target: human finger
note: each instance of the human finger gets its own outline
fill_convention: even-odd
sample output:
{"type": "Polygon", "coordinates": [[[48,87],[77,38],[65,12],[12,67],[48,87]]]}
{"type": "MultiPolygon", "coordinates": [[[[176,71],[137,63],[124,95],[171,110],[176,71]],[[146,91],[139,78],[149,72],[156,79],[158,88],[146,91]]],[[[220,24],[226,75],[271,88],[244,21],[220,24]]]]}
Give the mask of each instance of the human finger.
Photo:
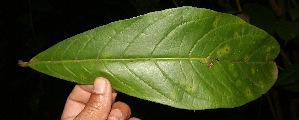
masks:
{"type": "Polygon", "coordinates": [[[131,114],[131,110],[129,106],[125,103],[121,102],[115,102],[112,106],[111,111],[109,115],[108,120],[128,120],[126,119],[130,118],[131,114]]]}
{"type": "Polygon", "coordinates": [[[141,119],[134,117],[132,118],[128,119],[130,120],[141,120],[141,119]]]}
{"type": "Polygon", "coordinates": [[[93,89],[89,99],[84,108],[78,115],[75,119],[79,119],[98,120],[105,120],[107,119],[110,112],[111,107],[113,100],[112,89],[110,83],[107,79],[103,78],[96,78],[95,82],[94,83],[93,89]]]}
{"type": "Polygon", "coordinates": [[[92,89],[92,85],[84,85],[83,89],[82,88],[83,85],[76,85],[68,97],[66,101],[66,102],[61,118],[63,120],[72,120],[82,111],[85,106],[85,104],[88,100],[91,94],[90,92],[92,89]]]}

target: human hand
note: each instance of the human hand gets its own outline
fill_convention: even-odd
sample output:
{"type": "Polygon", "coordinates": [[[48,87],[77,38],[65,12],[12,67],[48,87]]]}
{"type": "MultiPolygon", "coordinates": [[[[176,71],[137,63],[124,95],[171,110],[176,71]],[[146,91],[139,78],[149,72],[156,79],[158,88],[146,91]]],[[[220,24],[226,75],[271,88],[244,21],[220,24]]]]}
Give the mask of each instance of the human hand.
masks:
{"type": "Polygon", "coordinates": [[[112,88],[110,83],[107,79],[103,78],[96,78],[94,85],[76,85],[73,90],[70,94],[66,102],[61,118],[63,120],[74,120],[72,119],[81,120],[135,120],[141,120],[137,118],[130,118],[131,114],[131,112],[130,107],[126,104],[122,102],[114,102],[117,95],[117,94],[112,88]]]}

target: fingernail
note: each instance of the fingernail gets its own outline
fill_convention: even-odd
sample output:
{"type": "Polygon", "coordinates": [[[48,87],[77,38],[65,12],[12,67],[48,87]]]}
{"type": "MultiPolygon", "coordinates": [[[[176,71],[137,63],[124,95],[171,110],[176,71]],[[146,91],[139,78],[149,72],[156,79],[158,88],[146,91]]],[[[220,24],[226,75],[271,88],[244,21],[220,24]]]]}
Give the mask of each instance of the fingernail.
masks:
{"type": "Polygon", "coordinates": [[[122,112],[118,109],[115,109],[111,110],[109,117],[109,120],[120,120],[122,116],[122,112]]]}
{"type": "Polygon", "coordinates": [[[94,81],[94,85],[93,92],[97,94],[104,94],[106,90],[107,87],[107,83],[105,79],[103,78],[96,78],[95,83],[94,81]]]}

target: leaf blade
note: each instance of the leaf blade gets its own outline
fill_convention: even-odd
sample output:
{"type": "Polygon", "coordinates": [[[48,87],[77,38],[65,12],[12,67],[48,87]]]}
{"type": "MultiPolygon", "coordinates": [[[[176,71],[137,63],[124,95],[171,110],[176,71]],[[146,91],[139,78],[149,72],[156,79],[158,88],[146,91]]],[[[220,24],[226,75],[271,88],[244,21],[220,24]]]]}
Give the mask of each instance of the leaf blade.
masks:
{"type": "Polygon", "coordinates": [[[272,61],[277,55],[279,51],[279,47],[275,39],[263,31],[246,23],[238,18],[228,15],[208,10],[189,7],[182,7],[153,13],[126,20],[115,22],[80,34],[63,41],[36,56],[29,62],[29,66],[38,71],[63,79],[80,83],[88,84],[92,84],[95,77],[100,76],[108,78],[112,84],[114,89],[136,97],[168,105],[179,108],[192,109],[226,108],[239,106],[257,98],[264,93],[273,85],[277,78],[277,71],[276,64],[272,61]],[[263,71],[263,74],[258,72],[263,71]]]}

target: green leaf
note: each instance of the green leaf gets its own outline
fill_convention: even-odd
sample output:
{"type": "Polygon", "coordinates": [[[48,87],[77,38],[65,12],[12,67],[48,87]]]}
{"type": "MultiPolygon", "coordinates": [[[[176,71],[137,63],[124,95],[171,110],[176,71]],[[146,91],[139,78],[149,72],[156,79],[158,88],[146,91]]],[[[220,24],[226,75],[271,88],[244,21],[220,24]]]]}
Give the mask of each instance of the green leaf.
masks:
{"type": "MultiPolygon", "coordinates": [[[[290,9],[289,12],[290,16],[292,20],[293,21],[297,20],[299,17],[299,8],[298,7],[296,8],[290,8],[292,9],[288,8],[290,9]]],[[[289,6],[288,5],[288,7],[289,7],[289,6]]]]}
{"type": "Polygon", "coordinates": [[[243,10],[246,14],[248,14],[250,18],[250,22],[251,24],[256,26],[264,30],[270,34],[274,34],[276,29],[277,23],[276,16],[272,9],[269,8],[259,4],[255,3],[244,3],[243,10]]]}
{"type": "Polygon", "coordinates": [[[298,77],[299,71],[299,65],[291,65],[293,66],[289,66],[281,72],[279,74],[278,81],[277,79],[276,85],[277,85],[281,88],[294,92],[299,92],[299,75],[298,77]]]}
{"type": "Polygon", "coordinates": [[[273,85],[277,78],[277,68],[273,60],[279,52],[279,46],[275,39],[262,30],[255,27],[234,16],[204,9],[189,7],[180,7],[151,13],[126,20],[117,21],[104,26],[98,27],[67,39],[55,45],[31,59],[28,65],[32,68],[36,70],[55,77],[83,84],[92,84],[95,77],[100,76],[104,77],[110,80],[114,89],[132,96],[178,108],[189,109],[229,108],[243,105],[259,97],[267,91],[273,85]]]}
{"type": "Polygon", "coordinates": [[[280,38],[286,41],[288,41],[294,39],[299,36],[299,22],[295,22],[281,21],[283,22],[279,22],[277,27],[277,31],[276,29],[278,35],[279,35],[280,38]]]}

